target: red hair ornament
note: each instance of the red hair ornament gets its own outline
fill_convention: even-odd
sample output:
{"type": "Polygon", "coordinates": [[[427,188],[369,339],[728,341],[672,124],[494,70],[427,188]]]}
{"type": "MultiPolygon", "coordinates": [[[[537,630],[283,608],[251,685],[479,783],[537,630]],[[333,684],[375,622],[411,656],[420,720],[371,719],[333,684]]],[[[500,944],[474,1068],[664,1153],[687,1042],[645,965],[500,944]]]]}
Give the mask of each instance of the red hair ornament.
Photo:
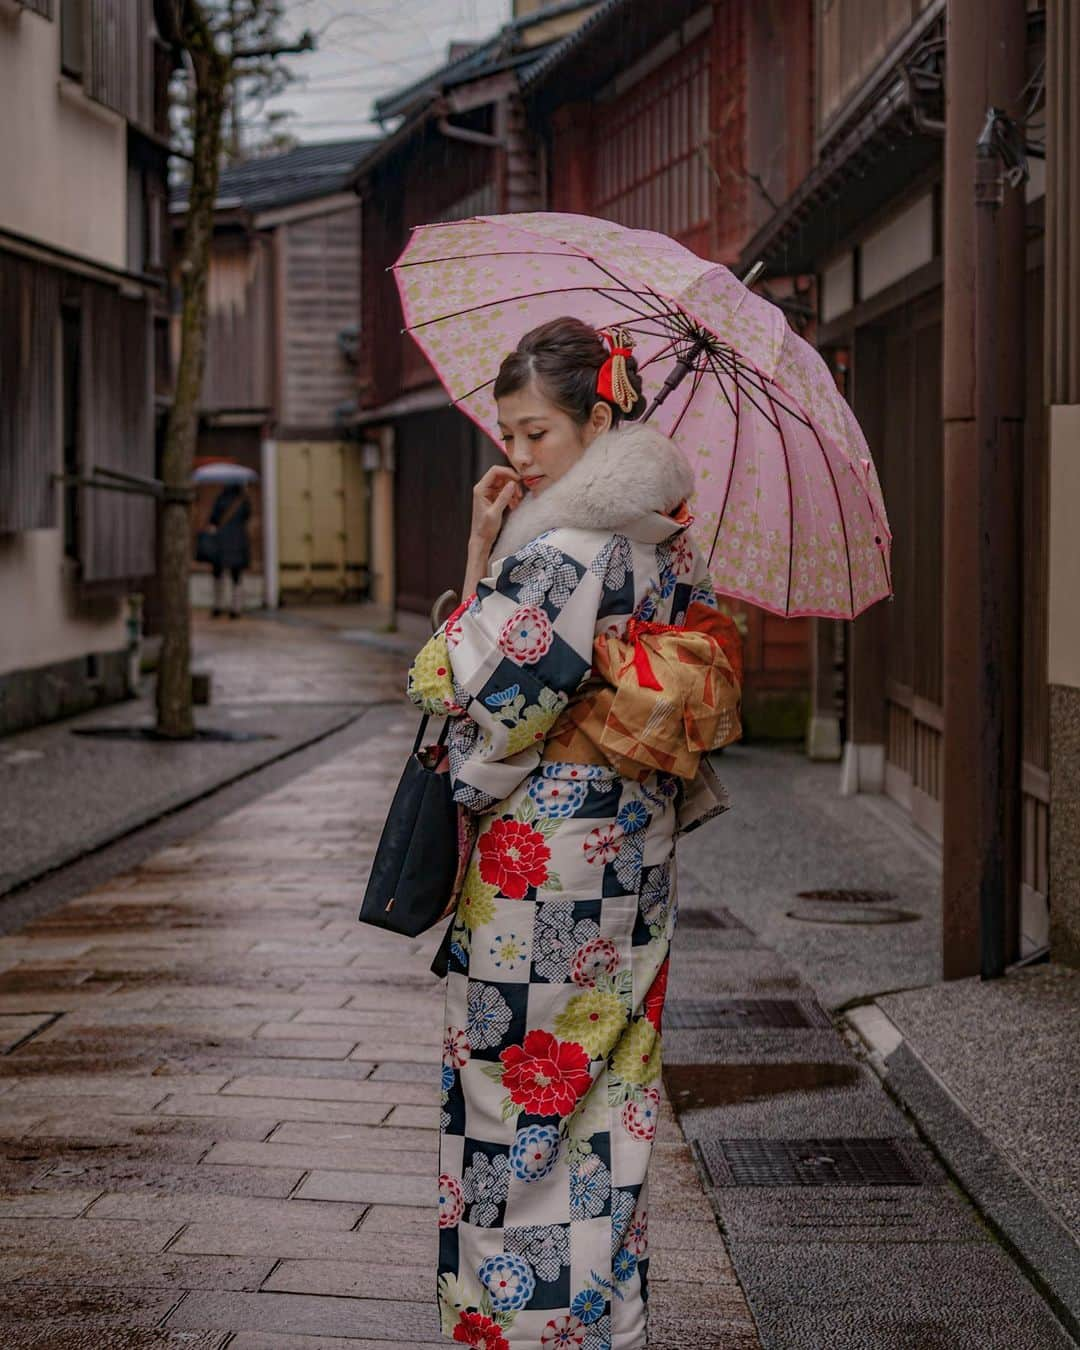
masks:
{"type": "Polygon", "coordinates": [[[637,403],[638,395],[631,382],[627,366],[627,358],[632,356],[633,344],[626,330],[600,330],[599,335],[609,347],[609,355],[599,370],[597,380],[597,395],[616,405],[624,415],[629,414],[637,403]]]}

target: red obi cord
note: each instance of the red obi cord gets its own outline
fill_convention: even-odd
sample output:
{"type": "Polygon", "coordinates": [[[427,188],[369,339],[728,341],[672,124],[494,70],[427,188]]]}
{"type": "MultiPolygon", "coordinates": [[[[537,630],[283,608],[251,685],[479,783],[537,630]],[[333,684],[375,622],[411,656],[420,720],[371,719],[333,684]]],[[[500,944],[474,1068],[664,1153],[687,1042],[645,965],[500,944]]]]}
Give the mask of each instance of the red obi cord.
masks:
{"type": "Polygon", "coordinates": [[[632,618],[626,628],[626,640],[634,644],[633,664],[638,678],[639,687],[660,691],[663,687],[653,671],[647,650],[639,639],[646,635],[658,635],[668,633],[683,633],[694,630],[682,625],[664,625],[632,618]]]}

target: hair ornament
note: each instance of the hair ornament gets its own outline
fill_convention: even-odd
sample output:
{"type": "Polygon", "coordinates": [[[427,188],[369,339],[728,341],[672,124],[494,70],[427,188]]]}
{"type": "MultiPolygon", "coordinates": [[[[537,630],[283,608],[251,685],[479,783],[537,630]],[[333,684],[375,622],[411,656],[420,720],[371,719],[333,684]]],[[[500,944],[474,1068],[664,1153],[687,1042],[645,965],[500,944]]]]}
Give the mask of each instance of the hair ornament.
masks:
{"type": "Polygon", "coordinates": [[[616,404],[623,414],[629,414],[636,405],[638,396],[630,380],[626,362],[633,352],[633,340],[627,330],[618,328],[611,330],[599,330],[599,335],[609,348],[609,355],[599,370],[597,380],[597,396],[616,404]]]}

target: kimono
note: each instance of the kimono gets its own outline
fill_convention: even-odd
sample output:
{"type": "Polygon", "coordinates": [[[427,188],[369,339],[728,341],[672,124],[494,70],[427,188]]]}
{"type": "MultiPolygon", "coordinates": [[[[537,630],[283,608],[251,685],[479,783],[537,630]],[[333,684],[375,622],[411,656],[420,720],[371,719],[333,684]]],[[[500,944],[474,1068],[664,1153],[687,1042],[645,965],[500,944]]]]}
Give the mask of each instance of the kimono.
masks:
{"type": "MultiPolygon", "coordinates": [[[[688,537],[684,503],[693,479],[677,447],[650,428],[625,428],[599,437],[565,476],[512,514],[498,542],[490,576],[419,654],[410,675],[410,694],[426,711],[451,713],[450,766],[456,800],[475,816],[476,834],[456,909],[447,982],[440,1146],[438,1295],[444,1336],[476,1350],[636,1350],[647,1345],[648,1247],[647,1171],[660,1107],[661,1022],[676,913],[675,836],[692,781],[657,766],[677,747],[681,774],[693,776],[701,754],[739,735],[735,666],[716,645],[708,671],[672,657],[671,679],[691,670],[681,701],[664,690],[663,628],[683,624],[689,611],[717,613],[711,582],[688,537]],[[621,670],[634,696],[652,704],[628,720],[614,716],[621,670]],[[694,744],[648,749],[650,724],[661,725],[674,706],[683,710],[660,739],[694,744]],[[636,631],[653,642],[651,653],[624,638],[636,631]]],[[[726,801],[713,797],[704,814],[724,810],[726,801]]]]}

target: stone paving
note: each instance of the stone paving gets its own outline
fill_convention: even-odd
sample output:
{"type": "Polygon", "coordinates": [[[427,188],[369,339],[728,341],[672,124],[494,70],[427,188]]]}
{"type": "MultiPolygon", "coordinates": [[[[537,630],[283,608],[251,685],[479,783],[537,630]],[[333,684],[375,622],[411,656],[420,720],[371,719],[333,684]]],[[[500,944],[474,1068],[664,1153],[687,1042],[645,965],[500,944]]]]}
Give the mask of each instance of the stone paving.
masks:
{"type": "MultiPolygon", "coordinates": [[[[441,1344],[433,1291],[441,985],[426,970],[438,935],[413,943],[362,928],[354,921],[364,874],[413,725],[401,706],[366,712],[370,735],[363,748],[340,756],[0,941],[0,1285],[0,1342],[6,1349],[97,1350],[181,1346],[194,1350],[384,1350],[388,1345],[430,1350],[441,1344]]],[[[663,1181],[653,1189],[652,1350],[750,1350],[760,1343],[684,1138],[666,1102],[658,1151],[663,1181]]],[[[257,697],[257,679],[238,661],[232,684],[257,697]]]]}

